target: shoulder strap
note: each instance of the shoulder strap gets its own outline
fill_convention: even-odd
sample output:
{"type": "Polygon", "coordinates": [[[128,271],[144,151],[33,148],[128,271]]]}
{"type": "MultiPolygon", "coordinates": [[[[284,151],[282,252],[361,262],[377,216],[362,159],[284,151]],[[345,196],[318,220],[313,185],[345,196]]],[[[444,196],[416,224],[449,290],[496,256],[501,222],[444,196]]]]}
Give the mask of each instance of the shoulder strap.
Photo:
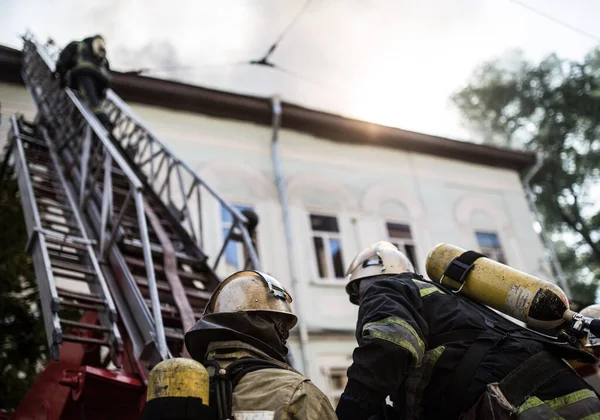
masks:
{"type": "Polygon", "coordinates": [[[286,369],[275,362],[261,359],[249,358],[241,358],[229,365],[226,370],[233,387],[234,388],[245,375],[258,370],[270,368],[281,369],[286,369]]]}
{"type": "Polygon", "coordinates": [[[282,365],[270,361],[256,358],[244,357],[233,362],[225,368],[221,368],[217,361],[213,360],[206,363],[206,365],[214,367],[215,371],[211,378],[211,386],[213,393],[210,400],[210,405],[215,409],[217,420],[229,420],[233,419],[232,413],[233,395],[233,391],[241,379],[248,373],[266,368],[285,369],[282,365]]]}
{"type": "Polygon", "coordinates": [[[467,275],[473,267],[476,260],[482,257],[486,256],[473,250],[467,251],[452,260],[444,270],[444,276],[449,278],[461,284],[464,284],[467,275]]]}
{"type": "Polygon", "coordinates": [[[457,365],[449,383],[453,385],[446,396],[444,405],[447,407],[447,412],[450,413],[449,418],[453,418],[458,417],[462,408],[456,403],[463,399],[474,376],[483,359],[489,350],[506,337],[506,335],[501,335],[495,330],[480,333],[473,343],[467,350],[457,365]]]}

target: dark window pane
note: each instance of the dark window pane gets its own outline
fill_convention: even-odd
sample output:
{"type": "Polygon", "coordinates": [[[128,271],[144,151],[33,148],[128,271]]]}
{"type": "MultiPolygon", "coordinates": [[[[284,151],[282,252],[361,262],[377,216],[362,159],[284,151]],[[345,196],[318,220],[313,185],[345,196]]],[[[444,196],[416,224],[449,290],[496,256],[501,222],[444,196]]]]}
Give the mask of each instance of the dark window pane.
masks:
{"type": "Polygon", "coordinates": [[[336,217],[329,216],[315,215],[310,215],[311,222],[311,226],[313,231],[338,232],[339,232],[338,225],[336,217]]]}
{"type": "Polygon", "coordinates": [[[331,379],[332,387],[336,391],[344,389],[347,383],[347,378],[346,371],[342,369],[332,369],[330,375],[331,379]]]}
{"type": "Polygon", "coordinates": [[[415,247],[412,245],[407,244],[404,246],[406,253],[406,255],[411,262],[414,268],[416,273],[417,271],[416,256],[415,251],[415,247]]]}
{"type": "Polygon", "coordinates": [[[331,255],[332,259],[336,278],[344,278],[344,270],[342,257],[341,250],[341,245],[339,239],[329,239],[329,243],[331,255]]]}
{"type": "Polygon", "coordinates": [[[222,205],[221,208],[221,219],[222,223],[232,223],[233,221],[233,217],[232,215],[226,207],[222,205]]]}
{"type": "Polygon", "coordinates": [[[322,278],[327,278],[327,269],[326,260],[327,256],[325,254],[323,239],[320,237],[313,237],[313,239],[315,250],[317,263],[319,272],[319,276],[322,278]]]}
{"type": "MultiPolygon", "coordinates": [[[[226,246],[224,255],[226,262],[234,267],[239,268],[238,261],[237,242],[230,240],[226,246]]],[[[230,228],[223,228],[223,242],[226,239],[230,228]]]]}
{"type": "Polygon", "coordinates": [[[498,235],[496,233],[482,232],[476,232],[476,236],[480,247],[493,248],[499,248],[501,247],[498,235]]]}
{"type": "Polygon", "coordinates": [[[499,250],[496,254],[496,261],[503,264],[506,264],[506,260],[502,251],[503,250],[499,250]]]}
{"type": "Polygon", "coordinates": [[[387,222],[388,236],[391,238],[399,238],[412,239],[411,231],[410,230],[410,226],[406,224],[393,223],[387,222]]]}

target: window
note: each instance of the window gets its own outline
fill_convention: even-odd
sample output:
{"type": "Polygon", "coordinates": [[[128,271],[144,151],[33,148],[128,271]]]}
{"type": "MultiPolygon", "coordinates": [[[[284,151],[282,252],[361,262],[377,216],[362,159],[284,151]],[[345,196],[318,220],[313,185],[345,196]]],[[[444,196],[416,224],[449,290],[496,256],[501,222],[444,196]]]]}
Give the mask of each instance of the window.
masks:
{"type": "Polygon", "coordinates": [[[313,234],[313,242],[315,250],[318,269],[320,278],[325,279],[344,278],[344,268],[338,224],[336,217],[311,214],[310,217],[313,234]]]}
{"type": "Polygon", "coordinates": [[[477,240],[482,254],[483,254],[489,258],[501,263],[506,264],[506,259],[497,233],[489,232],[485,232],[477,231],[476,234],[477,240]]]}
{"type": "Polygon", "coordinates": [[[416,269],[417,269],[415,247],[410,228],[408,224],[395,223],[391,222],[387,222],[387,227],[389,242],[396,246],[398,249],[406,255],[416,269]]]}
{"type": "MultiPolygon", "coordinates": [[[[249,255],[240,234],[237,229],[232,232],[232,236],[229,241],[225,250],[223,257],[226,263],[232,271],[237,271],[245,269],[249,259],[249,255]]],[[[223,206],[221,206],[222,238],[225,242],[233,224],[233,215],[223,206]]],[[[254,211],[253,207],[242,205],[233,205],[237,210],[242,211],[247,210],[254,211]]],[[[255,248],[257,250],[256,231],[251,233],[251,238],[255,248]]]]}
{"type": "Polygon", "coordinates": [[[330,368],[328,373],[329,387],[330,392],[329,397],[333,407],[337,407],[340,397],[344,390],[348,381],[347,374],[347,368],[334,367],[336,368],[330,368]]]}

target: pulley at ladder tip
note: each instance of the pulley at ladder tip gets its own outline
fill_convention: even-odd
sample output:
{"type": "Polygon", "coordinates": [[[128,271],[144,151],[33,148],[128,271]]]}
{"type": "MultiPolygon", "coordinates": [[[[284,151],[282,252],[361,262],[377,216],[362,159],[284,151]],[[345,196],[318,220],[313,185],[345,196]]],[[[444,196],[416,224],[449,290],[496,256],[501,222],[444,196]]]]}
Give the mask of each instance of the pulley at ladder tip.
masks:
{"type": "Polygon", "coordinates": [[[149,375],[146,402],[142,414],[142,420],[208,420],[214,418],[209,405],[210,379],[206,368],[199,362],[186,358],[173,358],[161,362],[154,367],[149,375]]]}
{"type": "Polygon", "coordinates": [[[468,251],[453,245],[441,243],[435,246],[429,254],[426,261],[426,270],[429,277],[434,281],[454,289],[454,291],[524,322],[533,327],[545,329],[555,328],[566,322],[570,323],[570,330],[581,333],[588,331],[600,333],[600,320],[587,317],[570,310],[568,298],[563,290],[555,284],[540,279],[490,259],[474,251],[468,251]]]}

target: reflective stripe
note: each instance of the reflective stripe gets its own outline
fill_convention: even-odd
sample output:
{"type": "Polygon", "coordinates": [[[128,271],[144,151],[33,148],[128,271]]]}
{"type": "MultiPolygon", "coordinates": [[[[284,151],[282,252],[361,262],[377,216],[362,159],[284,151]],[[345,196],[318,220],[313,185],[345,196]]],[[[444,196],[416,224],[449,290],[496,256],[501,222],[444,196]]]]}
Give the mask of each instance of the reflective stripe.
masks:
{"type": "Polygon", "coordinates": [[[433,286],[429,283],[422,281],[414,279],[411,280],[419,287],[420,291],[420,297],[424,297],[432,293],[438,292],[442,294],[445,294],[445,292],[435,286],[433,286]]]}
{"type": "Polygon", "coordinates": [[[588,389],[581,389],[581,390],[550,400],[544,402],[553,409],[557,410],[568,405],[573,404],[582,400],[589,398],[596,398],[596,394],[592,391],[588,389]]]}
{"type": "MultiPolygon", "coordinates": [[[[553,410],[559,410],[570,405],[575,404],[586,399],[591,398],[597,399],[596,394],[592,391],[588,389],[582,389],[566,395],[549,400],[543,401],[536,397],[530,397],[519,407],[518,414],[520,414],[526,411],[540,406],[545,404],[546,405],[553,410]]],[[[600,413],[585,417],[588,418],[595,418],[593,416],[600,415],[600,413]]]]}
{"type": "Polygon", "coordinates": [[[430,382],[433,371],[438,360],[445,350],[445,346],[439,346],[426,352],[423,358],[423,363],[421,367],[412,371],[406,381],[406,418],[421,418],[421,403],[424,391],[430,382]]]}
{"type": "Polygon", "coordinates": [[[232,413],[235,420],[273,420],[275,412],[271,411],[236,411],[232,413]]]}
{"type": "Polygon", "coordinates": [[[413,366],[420,366],[425,350],[425,344],[419,335],[413,327],[405,321],[395,316],[391,316],[382,320],[368,323],[363,326],[362,332],[363,338],[376,338],[391,342],[404,348],[410,352],[413,356],[413,366]]]}
{"type": "Polygon", "coordinates": [[[600,420],[600,413],[595,413],[597,414],[592,414],[584,417],[579,420],[600,420]]]}
{"type": "Polygon", "coordinates": [[[518,410],[518,414],[520,414],[527,410],[540,406],[544,404],[544,402],[539,399],[540,398],[533,396],[535,397],[530,397],[520,406],[518,410]]]}
{"type": "Polygon", "coordinates": [[[420,289],[420,296],[423,297],[424,297],[432,293],[438,292],[444,294],[446,294],[445,293],[436,287],[427,287],[429,288],[420,289]]]}

